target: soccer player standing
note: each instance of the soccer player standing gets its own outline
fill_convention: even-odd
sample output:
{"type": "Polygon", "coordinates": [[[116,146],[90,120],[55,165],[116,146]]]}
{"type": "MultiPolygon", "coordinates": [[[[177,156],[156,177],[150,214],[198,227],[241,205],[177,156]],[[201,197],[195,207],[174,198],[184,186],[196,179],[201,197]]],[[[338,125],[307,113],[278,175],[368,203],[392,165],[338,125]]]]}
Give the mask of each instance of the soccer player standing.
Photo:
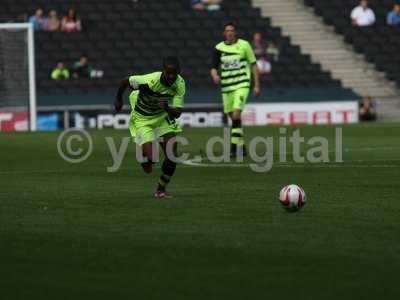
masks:
{"type": "Polygon", "coordinates": [[[246,155],[241,118],[241,114],[243,110],[249,94],[251,83],[251,78],[253,78],[253,90],[254,96],[260,96],[260,86],[259,73],[254,53],[249,43],[242,39],[238,39],[236,33],[236,25],[233,23],[227,23],[224,27],[224,41],[215,46],[211,71],[211,76],[214,83],[221,86],[224,113],[229,115],[232,121],[231,136],[231,156],[235,157],[238,155],[246,155]]]}
{"type": "Polygon", "coordinates": [[[141,146],[144,159],[142,163],[142,167],[145,173],[151,173],[155,159],[154,155],[153,146],[154,141],[158,140],[164,152],[165,156],[162,166],[162,172],[155,195],[156,198],[168,198],[172,195],[166,192],[166,188],[176,169],[177,146],[176,139],[176,134],[182,131],[176,120],[182,114],[183,100],[185,92],[185,81],[180,75],[180,66],[177,58],[170,57],[163,60],[163,70],[145,75],[134,75],[121,81],[114,105],[117,112],[121,111],[123,104],[123,94],[126,88],[130,87],[132,91],[129,98],[132,109],[130,117],[129,127],[131,134],[135,139],[135,142],[141,146]]]}

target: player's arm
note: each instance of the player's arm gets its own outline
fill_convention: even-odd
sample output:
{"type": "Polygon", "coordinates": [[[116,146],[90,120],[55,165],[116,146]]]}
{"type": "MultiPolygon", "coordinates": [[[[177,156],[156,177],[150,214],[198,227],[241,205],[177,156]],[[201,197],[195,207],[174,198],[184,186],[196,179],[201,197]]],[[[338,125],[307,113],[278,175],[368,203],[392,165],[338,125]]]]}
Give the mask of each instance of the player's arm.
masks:
{"type": "Polygon", "coordinates": [[[129,85],[129,81],[128,78],[124,78],[126,79],[121,80],[117,93],[114,103],[114,107],[116,112],[120,112],[122,110],[123,104],[123,95],[126,89],[129,85]]]}
{"type": "Polygon", "coordinates": [[[260,95],[261,91],[260,82],[260,73],[256,62],[256,58],[253,50],[250,44],[248,43],[247,42],[246,53],[246,57],[248,62],[251,66],[252,75],[253,81],[253,92],[256,97],[260,95]]]}
{"type": "Polygon", "coordinates": [[[166,101],[166,106],[165,104],[164,109],[168,114],[168,116],[172,119],[177,119],[181,116],[182,112],[182,108],[178,108],[170,107],[166,101]]]}
{"type": "Polygon", "coordinates": [[[161,100],[160,102],[160,106],[168,115],[170,119],[177,119],[181,116],[182,112],[182,107],[178,107],[170,106],[168,102],[168,100],[161,100]]]}
{"type": "Polygon", "coordinates": [[[176,94],[173,99],[171,104],[173,105],[169,106],[168,101],[160,101],[160,106],[167,112],[168,116],[172,119],[176,119],[180,117],[182,113],[183,104],[185,92],[186,91],[185,82],[182,78],[180,78],[178,84],[177,82],[177,87],[176,94]]]}
{"type": "Polygon", "coordinates": [[[357,12],[356,8],[354,8],[351,13],[351,17],[352,25],[356,26],[358,25],[357,18],[357,12]]]}
{"type": "Polygon", "coordinates": [[[257,65],[257,63],[253,63],[252,68],[252,74],[254,86],[253,88],[254,92],[254,94],[256,97],[260,95],[261,91],[260,82],[260,74],[259,69],[257,65]]]}
{"type": "Polygon", "coordinates": [[[218,85],[219,84],[220,84],[221,79],[219,75],[218,71],[220,64],[221,53],[219,50],[215,49],[214,49],[212,62],[212,66],[210,72],[210,74],[214,83],[218,85]]]}
{"type": "Polygon", "coordinates": [[[145,75],[134,75],[127,78],[126,78],[121,81],[120,84],[114,104],[115,110],[118,112],[122,110],[123,104],[123,95],[127,87],[129,87],[133,90],[138,90],[140,86],[140,85],[145,84],[148,80],[149,78],[145,75]]]}

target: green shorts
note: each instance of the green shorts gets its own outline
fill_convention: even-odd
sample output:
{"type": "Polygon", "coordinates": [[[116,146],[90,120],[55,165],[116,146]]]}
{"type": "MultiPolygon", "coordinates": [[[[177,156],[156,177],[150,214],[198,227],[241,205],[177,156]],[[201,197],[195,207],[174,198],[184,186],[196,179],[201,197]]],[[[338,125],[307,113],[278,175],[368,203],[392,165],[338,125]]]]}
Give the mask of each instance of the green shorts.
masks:
{"type": "Polygon", "coordinates": [[[176,120],[171,120],[168,116],[164,114],[161,116],[152,118],[144,117],[133,111],[132,112],[130,118],[129,124],[129,128],[132,136],[137,144],[140,145],[157,140],[161,137],[169,133],[178,133],[183,131],[176,120]]]}
{"type": "Polygon", "coordinates": [[[243,111],[245,105],[249,94],[250,89],[248,88],[241,88],[231,92],[223,93],[222,94],[224,113],[229,113],[234,111],[235,110],[239,110],[243,111]]]}
{"type": "Polygon", "coordinates": [[[134,109],[137,99],[138,91],[134,91],[130,94],[129,98],[132,110],[130,117],[129,124],[129,129],[133,138],[138,145],[142,145],[148,142],[152,142],[169,133],[173,133],[177,134],[183,131],[175,119],[170,119],[166,113],[154,117],[150,116],[143,116],[138,113],[134,111],[134,109]]]}

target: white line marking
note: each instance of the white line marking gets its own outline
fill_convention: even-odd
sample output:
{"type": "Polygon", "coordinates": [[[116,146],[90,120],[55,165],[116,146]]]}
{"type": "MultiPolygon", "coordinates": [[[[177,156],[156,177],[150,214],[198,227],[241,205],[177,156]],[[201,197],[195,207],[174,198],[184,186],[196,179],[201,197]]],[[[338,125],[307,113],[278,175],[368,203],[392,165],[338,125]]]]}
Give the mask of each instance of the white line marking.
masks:
{"type": "MultiPolygon", "coordinates": [[[[400,168],[400,166],[392,165],[364,165],[332,164],[320,165],[304,164],[297,165],[274,165],[273,168],[400,168]]],[[[184,166],[187,167],[220,168],[250,168],[249,164],[193,164],[189,164],[185,163],[184,166]]]]}
{"type": "Polygon", "coordinates": [[[231,163],[204,163],[196,161],[191,160],[187,160],[187,161],[182,162],[183,165],[197,167],[249,167],[249,164],[231,163]]]}
{"type": "MultiPolygon", "coordinates": [[[[372,151],[379,151],[377,150],[388,151],[396,150],[400,149],[400,147],[389,147],[384,146],[380,147],[369,147],[351,148],[344,148],[343,151],[347,153],[350,152],[360,152],[367,151],[365,152],[372,151]]],[[[328,151],[331,152],[336,152],[334,151],[328,151]]]]}
{"type": "MultiPolygon", "coordinates": [[[[311,168],[309,167],[318,168],[344,168],[348,167],[355,168],[400,168],[400,166],[396,165],[384,164],[374,164],[370,165],[366,164],[362,165],[363,164],[346,164],[346,162],[360,162],[362,163],[380,161],[400,161],[400,159],[395,159],[393,160],[384,160],[364,161],[360,160],[354,161],[347,161],[343,163],[334,163],[336,162],[321,164],[311,164],[289,163],[278,163],[274,164],[273,168],[311,168]]],[[[191,167],[201,167],[224,168],[250,168],[250,163],[203,163],[199,161],[195,160],[187,160],[182,163],[183,165],[191,167]]]]}
{"type": "MultiPolygon", "coordinates": [[[[309,167],[318,168],[400,168],[400,165],[391,165],[390,162],[395,162],[400,161],[400,159],[387,159],[365,160],[347,160],[343,163],[337,163],[333,162],[331,163],[313,164],[307,163],[303,164],[295,163],[275,163],[273,167],[276,168],[311,168],[309,167]],[[386,164],[379,164],[379,162],[386,162],[386,164]],[[355,163],[361,163],[359,164],[353,164],[355,163]]],[[[222,168],[250,168],[250,163],[236,163],[232,162],[228,163],[204,163],[197,159],[193,160],[188,160],[181,163],[185,167],[222,168]]],[[[6,170],[0,171],[0,175],[37,174],[54,174],[71,173],[75,174],[82,171],[82,168],[71,168],[69,169],[39,170],[6,170]]],[[[87,168],[83,170],[85,172],[106,172],[106,166],[103,168],[87,168]]],[[[132,170],[133,168],[129,167],[119,168],[119,171],[125,170],[132,170]]],[[[203,161],[207,161],[204,158],[203,161]]]]}

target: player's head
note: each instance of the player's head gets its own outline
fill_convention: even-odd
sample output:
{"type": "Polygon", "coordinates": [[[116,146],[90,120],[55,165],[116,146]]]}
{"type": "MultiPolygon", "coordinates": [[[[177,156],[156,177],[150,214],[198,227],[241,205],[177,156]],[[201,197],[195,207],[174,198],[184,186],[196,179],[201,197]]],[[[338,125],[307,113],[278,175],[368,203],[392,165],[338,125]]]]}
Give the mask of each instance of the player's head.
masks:
{"type": "Polygon", "coordinates": [[[55,19],[57,18],[57,14],[56,10],[53,9],[49,11],[48,16],[50,19],[55,19]]]}
{"type": "Polygon", "coordinates": [[[371,96],[368,95],[364,97],[363,100],[364,105],[371,105],[372,101],[372,100],[371,96]]]}
{"type": "Polygon", "coordinates": [[[88,56],[86,54],[82,54],[80,58],[80,60],[79,60],[81,65],[87,65],[88,63],[88,56]]]}
{"type": "Polygon", "coordinates": [[[261,43],[262,41],[262,34],[259,32],[255,32],[253,35],[253,42],[256,43],[261,43]]]}
{"type": "Polygon", "coordinates": [[[366,0],[361,0],[360,3],[361,7],[366,8],[368,7],[368,1],[366,0]]]}
{"type": "Polygon", "coordinates": [[[77,16],[76,11],[74,8],[69,8],[68,11],[68,17],[74,20],[76,20],[77,16]]]}
{"type": "Polygon", "coordinates": [[[178,58],[174,57],[167,57],[163,59],[163,65],[162,78],[164,83],[168,86],[169,86],[173,85],[177,78],[179,73],[180,73],[180,64],[178,58]]]}
{"type": "Polygon", "coordinates": [[[43,17],[44,13],[43,9],[41,8],[39,8],[35,11],[35,15],[40,18],[43,17]]]}
{"type": "Polygon", "coordinates": [[[398,14],[400,14],[400,4],[395,4],[394,7],[394,11],[398,14]]]}
{"type": "Polygon", "coordinates": [[[236,39],[236,27],[235,23],[231,22],[229,22],[224,25],[224,37],[226,42],[230,43],[235,41],[236,39]]]}

